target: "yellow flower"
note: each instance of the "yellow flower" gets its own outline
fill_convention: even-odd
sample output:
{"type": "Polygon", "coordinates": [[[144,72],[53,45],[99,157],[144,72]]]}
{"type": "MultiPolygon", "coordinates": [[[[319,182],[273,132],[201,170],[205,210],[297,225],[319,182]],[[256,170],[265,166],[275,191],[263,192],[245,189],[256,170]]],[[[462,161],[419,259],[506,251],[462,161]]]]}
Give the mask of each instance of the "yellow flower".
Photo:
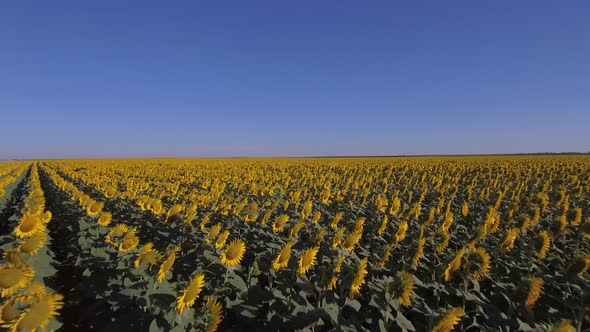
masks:
{"type": "Polygon", "coordinates": [[[272,228],[275,233],[278,232],[282,231],[289,219],[289,217],[285,214],[281,214],[276,221],[272,224],[272,228]]]}
{"type": "Polygon", "coordinates": [[[408,224],[407,221],[403,220],[399,225],[397,231],[395,235],[395,242],[399,242],[404,240],[408,228],[408,224]]]}
{"type": "Polygon", "coordinates": [[[514,243],[516,238],[520,232],[521,231],[517,228],[513,228],[508,231],[508,232],[505,237],[503,243],[501,244],[500,251],[501,253],[505,253],[509,251],[514,247],[514,243]]]}
{"type": "Polygon", "coordinates": [[[104,202],[93,202],[92,204],[87,207],[87,214],[90,216],[95,216],[99,214],[101,212],[104,205],[104,202]]]}
{"type": "Polygon", "coordinates": [[[453,273],[458,270],[461,266],[461,261],[465,253],[465,248],[461,248],[456,254],[449,264],[447,266],[444,273],[445,275],[445,281],[449,282],[452,278],[453,273]]]}
{"type": "Polygon", "coordinates": [[[365,257],[359,263],[357,267],[356,272],[353,279],[351,284],[351,288],[349,294],[349,298],[353,299],[360,294],[360,290],[361,286],[365,283],[365,278],[368,273],[367,269],[368,259],[369,258],[365,257]]]}
{"type": "Polygon", "coordinates": [[[134,263],[135,268],[139,268],[143,263],[147,263],[151,266],[156,265],[159,259],[161,258],[159,252],[153,248],[153,243],[147,243],[140,248],[140,253],[138,254],[134,263]]]}
{"type": "Polygon", "coordinates": [[[524,306],[526,310],[530,312],[541,294],[544,282],[542,278],[536,277],[531,280],[528,293],[527,296],[524,306]]]}
{"type": "Polygon", "coordinates": [[[549,250],[551,243],[551,235],[545,230],[544,230],[539,233],[539,237],[535,239],[534,246],[536,251],[539,258],[541,259],[545,258],[547,253],[549,250]]]}
{"type": "Polygon", "coordinates": [[[386,214],[384,217],[383,215],[382,221],[379,228],[378,229],[377,233],[378,235],[382,235],[384,232],[386,228],[388,223],[388,218],[386,214]]]}
{"type": "Polygon", "coordinates": [[[575,274],[580,275],[584,273],[590,266],[590,255],[586,255],[588,256],[580,256],[571,261],[566,268],[565,273],[567,275],[573,275],[575,274]]]}
{"type": "Polygon", "coordinates": [[[191,307],[198,298],[205,284],[205,278],[204,273],[199,273],[194,277],[193,277],[188,286],[183,290],[181,294],[177,299],[177,303],[176,308],[179,313],[183,312],[185,308],[191,307]]]}
{"type": "Polygon", "coordinates": [[[349,252],[352,252],[357,243],[359,242],[362,236],[362,233],[358,232],[354,232],[348,236],[342,244],[343,249],[349,252]]]}
{"type": "Polygon", "coordinates": [[[246,246],[244,241],[240,239],[234,239],[226,248],[222,253],[220,257],[222,264],[226,266],[234,266],[239,265],[244,255],[246,250],[246,246]]]}
{"type": "Polygon", "coordinates": [[[319,246],[315,246],[315,247],[308,248],[300,257],[298,265],[298,274],[303,276],[307,272],[312,268],[315,264],[316,257],[319,250],[319,246]]]}
{"type": "Polygon", "coordinates": [[[15,235],[20,238],[28,237],[38,232],[44,232],[44,226],[39,216],[30,214],[24,214],[21,218],[18,224],[14,230],[15,235]]]}
{"type": "Polygon", "coordinates": [[[335,234],[332,243],[332,249],[335,249],[341,244],[343,235],[346,228],[342,227],[338,229],[335,234]]]}
{"type": "Polygon", "coordinates": [[[446,231],[445,231],[441,229],[436,232],[434,236],[434,240],[436,245],[435,247],[435,251],[436,253],[440,253],[444,251],[447,247],[449,243],[450,238],[450,234],[446,231]]]}
{"type": "Polygon", "coordinates": [[[112,214],[109,212],[103,212],[98,219],[97,223],[101,226],[106,227],[111,223],[112,219],[112,214]]]}
{"type": "Polygon", "coordinates": [[[461,320],[461,319],[465,314],[462,308],[457,307],[452,309],[443,316],[437,323],[431,331],[434,332],[449,332],[453,330],[454,326],[458,324],[461,320]]]}
{"type": "Polygon", "coordinates": [[[338,224],[341,220],[343,216],[343,212],[337,212],[334,217],[330,225],[330,227],[335,230],[338,224]]]}
{"type": "Polygon", "coordinates": [[[221,234],[220,233],[215,243],[215,248],[220,249],[218,248],[222,248],[225,245],[226,241],[230,234],[228,230],[224,230],[221,234]]]}
{"type": "Polygon", "coordinates": [[[208,297],[205,304],[205,307],[209,313],[205,316],[208,317],[207,332],[215,332],[217,329],[223,318],[223,309],[221,304],[215,299],[211,297],[208,297]]]}
{"type": "Polygon", "coordinates": [[[207,237],[206,242],[210,244],[211,240],[216,239],[219,234],[221,230],[221,226],[219,224],[215,224],[217,225],[212,226],[207,235],[207,237]]]}
{"type": "Polygon", "coordinates": [[[291,256],[291,247],[295,244],[293,243],[295,242],[291,241],[287,243],[286,243],[276,257],[272,262],[272,268],[277,271],[278,271],[287,267],[289,260],[291,256]]]}
{"type": "Polygon", "coordinates": [[[414,281],[413,275],[407,272],[403,271],[398,274],[400,279],[399,296],[400,304],[404,306],[411,306],[411,297],[413,293],[414,281]]]}
{"type": "Polygon", "coordinates": [[[34,271],[29,267],[25,265],[19,266],[15,266],[11,264],[0,266],[0,282],[1,296],[4,297],[12,294],[19,289],[24,287],[33,279],[34,275],[34,271]]]}
{"type": "Polygon", "coordinates": [[[58,311],[63,305],[63,296],[56,294],[46,294],[46,295],[30,304],[30,306],[21,313],[18,319],[11,327],[11,331],[35,331],[39,329],[44,329],[52,318],[58,315],[58,311]]]}
{"type": "Polygon", "coordinates": [[[474,280],[479,280],[489,272],[491,263],[491,257],[483,247],[479,247],[477,248],[472,248],[469,253],[467,257],[467,271],[474,280]]]}
{"type": "Polygon", "coordinates": [[[34,234],[20,243],[18,249],[20,252],[32,255],[35,255],[40,249],[44,247],[47,239],[47,235],[43,232],[39,232],[34,234]]]}
{"type": "Polygon", "coordinates": [[[172,267],[176,259],[176,255],[179,250],[180,250],[179,246],[175,246],[170,252],[167,257],[163,262],[159,269],[157,276],[157,282],[162,283],[167,273],[172,267]]]}
{"type": "Polygon", "coordinates": [[[423,255],[424,245],[425,247],[426,240],[423,236],[418,239],[416,250],[414,255],[412,258],[411,263],[411,267],[414,271],[418,266],[419,262],[423,255]]]}
{"type": "Polygon", "coordinates": [[[135,228],[131,228],[125,235],[122,240],[118,248],[119,251],[124,253],[132,250],[138,246],[139,244],[139,238],[135,235],[136,231],[135,228]]]}

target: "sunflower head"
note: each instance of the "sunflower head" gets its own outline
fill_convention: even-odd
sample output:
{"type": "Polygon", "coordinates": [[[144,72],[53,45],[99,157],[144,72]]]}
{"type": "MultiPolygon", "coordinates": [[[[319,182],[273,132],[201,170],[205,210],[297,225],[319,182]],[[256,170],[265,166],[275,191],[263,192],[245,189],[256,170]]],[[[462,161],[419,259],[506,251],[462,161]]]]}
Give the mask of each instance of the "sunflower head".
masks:
{"type": "Polygon", "coordinates": [[[456,307],[447,312],[444,316],[440,318],[436,325],[433,327],[432,332],[448,332],[452,331],[455,326],[460,322],[465,313],[461,307],[456,307]]]}
{"type": "Polygon", "coordinates": [[[177,303],[176,308],[179,313],[183,312],[185,308],[192,306],[198,298],[205,284],[205,277],[204,273],[199,273],[194,277],[192,278],[187,287],[183,290],[181,294],[177,299],[177,303]]]}
{"type": "Polygon", "coordinates": [[[483,247],[476,248],[472,248],[469,252],[467,256],[467,262],[465,266],[466,271],[474,280],[479,280],[485,276],[489,272],[491,263],[491,257],[483,247]]]}
{"type": "Polygon", "coordinates": [[[98,219],[97,223],[101,226],[106,227],[111,223],[112,219],[112,214],[109,212],[103,212],[98,219]]]}
{"type": "Polygon", "coordinates": [[[312,268],[315,264],[317,254],[319,250],[319,246],[315,246],[309,248],[300,256],[298,264],[298,274],[302,276],[312,268]]]}
{"type": "Polygon", "coordinates": [[[246,246],[245,242],[241,239],[234,239],[226,248],[221,254],[220,259],[222,264],[229,267],[236,266],[240,263],[244,255],[246,250],[246,246]]]}
{"type": "Polygon", "coordinates": [[[34,272],[30,267],[25,265],[17,266],[10,264],[0,266],[0,282],[1,296],[4,297],[10,295],[14,293],[19,289],[24,287],[32,280],[34,276],[34,272]]]}
{"type": "Polygon", "coordinates": [[[45,328],[51,319],[58,315],[58,311],[63,305],[63,296],[56,294],[47,294],[42,297],[36,299],[30,303],[30,306],[21,313],[18,319],[12,326],[12,330],[17,331],[34,331],[45,328]]]}
{"type": "Polygon", "coordinates": [[[215,332],[218,328],[223,319],[223,307],[221,303],[216,299],[212,297],[207,297],[205,304],[205,309],[206,329],[207,332],[215,332]]]}
{"type": "Polygon", "coordinates": [[[39,215],[29,214],[24,214],[21,218],[18,224],[14,230],[15,235],[20,238],[28,237],[38,232],[44,232],[44,226],[39,215]]]}

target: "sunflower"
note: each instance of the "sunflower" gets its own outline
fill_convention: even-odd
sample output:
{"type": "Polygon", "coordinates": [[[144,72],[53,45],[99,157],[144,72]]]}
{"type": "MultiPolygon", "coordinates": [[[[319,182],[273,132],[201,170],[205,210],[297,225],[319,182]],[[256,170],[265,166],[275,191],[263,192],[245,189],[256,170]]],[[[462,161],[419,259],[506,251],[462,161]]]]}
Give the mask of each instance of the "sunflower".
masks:
{"type": "Polygon", "coordinates": [[[112,245],[116,247],[119,245],[118,241],[128,232],[129,228],[127,225],[123,224],[118,224],[116,225],[110,229],[105,239],[105,242],[112,245]]]}
{"type": "Polygon", "coordinates": [[[449,263],[446,268],[444,272],[445,277],[445,281],[449,282],[452,278],[453,273],[458,270],[461,266],[461,261],[465,253],[465,248],[461,248],[456,254],[452,260],[449,263]]]}
{"type": "Polygon", "coordinates": [[[289,238],[290,238],[297,235],[301,229],[305,226],[305,220],[303,219],[301,219],[292,227],[289,233],[289,238]]]}
{"type": "Polygon", "coordinates": [[[164,222],[167,223],[172,223],[179,219],[179,215],[184,209],[184,207],[183,206],[179,204],[176,204],[172,206],[168,212],[166,218],[164,222]]]}
{"type": "Polygon", "coordinates": [[[398,272],[398,285],[397,292],[399,299],[400,303],[404,306],[411,306],[411,296],[413,295],[414,279],[412,274],[404,271],[398,272]]]}
{"type": "Polygon", "coordinates": [[[447,247],[449,243],[450,238],[450,234],[446,231],[439,229],[435,234],[433,238],[436,245],[435,247],[435,251],[436,253],[440,253],[444,251],[447,247]]]}
{"type": "Polygon", "coordinates": [[[517,228],[513,228],[508,231],[500,247],[500,251],[501,253],[505,253],[509,251],[514,247],[514,243],[516,239],[520,232],[521,231],[517,228]]]}
{"type": "Polygon", "coordinates": [[[58,294],[48,294],[43,297],[31,303],[30,307],[24,310],[20,315],[17,321],[11,326],[11,331],[35,331],[38,329],[44,329],[52,318],[58,315],[58,311],[63,305],[63,296],[58,294]]]}
{"type": "Polygon", "coordinates": [[[314,237],[313,241],[315,244],[316,245],[320,245],[321,241],[322,242],[325,235],[325,233],[327,230],[327,229],[324,225],[314,237]]]}
{"type": "Polygon", "coordinates": [[[291,241],[287,243],[286,243],[272,262],[272,268],[276,271],[278,271],[287,267],[289,260],[291,256],[291,247],[295,244],[293,243],[295,242],[291,241]]]}
{"type": "Polygon", "coordinates": [[[157,276],[157,282],[162,283],[167,273],[172,267],[176,259],[176,255],[179,250],[180,250],[179,246],[175,246],[169,253],[167,257],[163,262],[160,267],[157,276]]]}
{"type": "Polygon", "coordinates": [[[215,224],[217,225],[212,226],[207,235],[207,237],[206,242],[209,243],[218,236],[221,230],[221,226],[219,224],[215,224]]]}
{"type": "Polygon", "coordinates": [[[48,210],[46,210],[41,216],[41,222],[44,224],[46,224],[50,222],[52,218],[52,212],[48,210]]]}
{"type": "Polygon", "coordinates": [[[557,332],[575,332],[576,330],[574,326],[572,325],[570,321],[566,320],[562,320],[552,331],[557,332]]]}
{"type": "Polygon", "coordinates": [[[25,239],[19,244],[18,249],[20,252],[32,255],[35,255],[40,249],[44,247],[47,239],[47,236],[45,232],[38,232],[29,237],[25,239]]]}
{"type": "Polygon", "coordinates": [[[364,225],[366,221],[366,218],[364,217],[360,217],[355,224],[353,232],[363,233],[362,232],[364,228],[364,225]]]}
{"type": "Polygon", "coordinates": [[[309,248],[300,256],[298,264],[298,274],[302,276],[312,268],[315,264],[316,257],[319,250],[319,246],[315,246],[309,248]]]}
{"type": "Polygon", "coordinates": [[[230,234],[228,230],[224,230],[221,234],[220,233],[215,243],[215,248],[220,249],[218,248],[222,248],[225,245],[226,241],[230,234]]]}
{"type": "Polygon", "coordinates": [[[391,244],[387,244],[385,248],[385,250],[382,259],[376,263],[376,266],[379,267],[384,267],[385,265],[390,259],[392,252],[393,247],[391,244]]]}
{"type": "Polygon", "coordinates": [[[467,258],[466,270],[473,279],[479,280],[489,272],[491,263],[491,257],[483,247],[479,247],[470,249],[467,258]]]}
{"type": "Polygon", "coordinates": [[[194,276],[187,287],[183,290],[181,294],[177,299],[177,303],[176,308],[179,313],[183,312],[185,308],[191,307],[198,298],[205,284],[205,275],[201,272],[194,276]]]}
{"type": "Polygon", "coordinates": [[[158,251],[152,247],[152,243],[147,243],[140,248],[140,253],[138,254],[134,263],[135,268],[139,268],[143,263],[147,263],[151,266],[156,265],[158,261],[161,257],[158,251]]]}
{"type": "Polygon", "coordinates": [[[95,201],[87,207],[87,214],[90,216],[95,216],[97,215],[101,212],[104,205],[104,202],[101,202],[95,201]]]}
{"type": "Polygon", "coordinates": [[[540,296],[541,294],[544,282],[542,278],[536,277],[531,280],[526,300],[524,306],[527,311],[531,312],[534,305],[540,296]]]}
{"type": "Polygon", "coordinates": [[[382,235],[386,229],[388,223],[388,219],[387,215],[384,215],[381,222],[380,226],[377,231],[378,236],[379,235],[382,235]]]}
{"type": "Polygon", "coordinates": [[[109,212],[103,212],[98,219],[97,223],[101,226],[106,227],[111,223],[112,219],[112,214],[109,212]]]}
{"type": "Polygon", "coordinates": [[[16,266],[11,264],[0,266],[0,282],[1,296],[4,297],[12,294],[19,289],[24,287],[33,279],[34,275],[34,271],[28,266],[24,265],[20,266],[16,266]]]}
{"type": "Polygon", "coordinates": [[[204,229],[209,221],[210,221],[210,213],[207,213],[203,218],[200,223],[200,227],[201,231],[204,230],[204,229]]]}
{"type": "Polygon", "coordinates": [[[272,225],[272,228],[275,233],[278,232],[282,231],[284,228],[286,223],[288,222],[289,218],[286,214],[281,214],[277,219],[272,225]]]}
{"type": "Polygon", "coordinates": [[[354,232],[348,236],[342,244],[343,249],[347,251],[348,252],[352,252],[357,243],[359,242],[362,236],[362,233],[358,232],[354,232]]]}
{"type": "Polygon", "coordinates": [[[226,248],[221,254],[220,257],[222,264],[229,267],[239,265],[244,255],[246,250],[246,246],[245,242],[241,239],[234,239],[226,248]]]}
{"type": "Polygon", "coordinates": [[[15,266],[15,267],[26,266],[28,265],[24,258],[17,249],[9,249],[4,252],[4,258],[6,261],[8,263],[15,266]]]}
{"type": "Polygon", "coordinates": [[[334,217],[330,225],[330,226],[332,229],[336,229],[338,224],[341,220],[343,216],[343,212],[337,212],[334,217]]]}
{"type": "Polygon", "coordinates": [[[368,262],[368,258],[366,257],[360,261],[358,265],[353,279],[351,284],[351,288],[349,294],[349,298],[352,299],[359,295],[361,286],[365,283],[365,278],[368,273],[367,268],[368,262]]]}
{"type": "Polygon", "coordinates": [[[465,314],[462,308],[456,306],[446,313],[436,324],[431,331],[434,332],[449,332],[453,330],[454,326],[458,324],[461,320],[461,319],[465,314]]]}
{"type": "Polygon", "coordinates": [[[215,332],[220,324],[223,318],[223,308],[221,304],[216,299],[212,297],[208,297],[205,304],[205,308],[207,311],[206,315],[207,321],[207,332],[215,332]]]}
{"type": "Polygon", "coordinates": [[[20,238],[28,237],[38,232],[44,232],[44,226],[39,216],[30,214],[24,214],[21,218],[18,224],[14,230],[15,235],[20,238]]]}
{"type": "Polygon", "coordinates": [[[341,244],[345,229],[344,227],[340,227],[336,232],[333,239],[332,244],[332,249],[335,249],[341,244]]]}
{"type": "Polygon", "coordinates": [[[469,211],[469,207],[467,202],[464,202],[462,206],[462,211],[461,209],[462,215],[463,217],[467,217],[469,211]]]}
{"type": "Polygon", "coordinates": [[[130,251],[137,247],[139,244],[139,239],[136,235],[135,232],[136,234],[135,228],[131,228],[131,230],[125,234],[118,248],[119,251],[125,253],[130,251]]]}
{"type": "Polygon", "coordinates": [[[576,275],[574,274],[580,275],[584,273],[590,266],[590,255],[586,255],[588,256],[579,256],[577,257],[569,263],[565,270],[565,274],[568,275],[576,275]]]}
{"type": "Polygon", "coordinates": [[[14,324],[14,323],[19,317],[21,313],[20,306],[16,304],[23,304],[24,301],[26,301],[26,297],[17,295],[10,298],[3,303],[0,307],[0,323],[4,327],[9,327],[14,324]]]}
{"type": "Polygon", "coordinates": [[[408,227],[408,225],[407,221],[403,220],[399,225],[395,235],[395,242],[399,242],[404,240],[408,227]]]}
{"type": "Polygon", "coordinates": [[[412,270],[415,270],[418,266],[419,262],[423,255],[424,248],[426,241],[425,237],[420,236],[417,243],[416,250],[413,257],[412,256],[411,265],[412,270]]]}
{"type": "Polygon", "coordinates": [[[545,230],[544,230],[539,233],[539,235],[535,240],[534,244],[534,248],[536,252],[538,257],[541,259],[545,258],[551,244],[551,235],[545,230]]]}

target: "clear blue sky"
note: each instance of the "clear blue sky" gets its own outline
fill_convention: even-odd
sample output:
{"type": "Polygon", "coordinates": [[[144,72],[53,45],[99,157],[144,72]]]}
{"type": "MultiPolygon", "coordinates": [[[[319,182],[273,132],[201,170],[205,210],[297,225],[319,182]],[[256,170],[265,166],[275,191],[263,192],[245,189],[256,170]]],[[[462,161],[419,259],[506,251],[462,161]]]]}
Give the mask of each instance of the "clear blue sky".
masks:
{"type": "Polygon", "coordinates": [[[307,1],[218,1],[157,2],[139,1],[3,1],[0,5],[0,158],[187,156],[269,156],[484,153],[590,150],[590,2],[586,1],[307,1]]]}

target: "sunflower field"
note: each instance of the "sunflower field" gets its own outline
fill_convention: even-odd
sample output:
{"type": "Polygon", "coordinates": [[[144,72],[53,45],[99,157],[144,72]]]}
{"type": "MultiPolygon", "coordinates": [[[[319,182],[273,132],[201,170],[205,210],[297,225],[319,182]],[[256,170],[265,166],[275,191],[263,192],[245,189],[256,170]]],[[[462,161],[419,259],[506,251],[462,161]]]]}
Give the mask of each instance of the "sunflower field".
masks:
{"type": "Polygon", "coordinates": [[[43,160],[0,163],[0,326],[9,331],[60,330],[155,331],[590,331],[590,155],[566,156],[502,156],[386,158],[158,159],[43,160]]]}

